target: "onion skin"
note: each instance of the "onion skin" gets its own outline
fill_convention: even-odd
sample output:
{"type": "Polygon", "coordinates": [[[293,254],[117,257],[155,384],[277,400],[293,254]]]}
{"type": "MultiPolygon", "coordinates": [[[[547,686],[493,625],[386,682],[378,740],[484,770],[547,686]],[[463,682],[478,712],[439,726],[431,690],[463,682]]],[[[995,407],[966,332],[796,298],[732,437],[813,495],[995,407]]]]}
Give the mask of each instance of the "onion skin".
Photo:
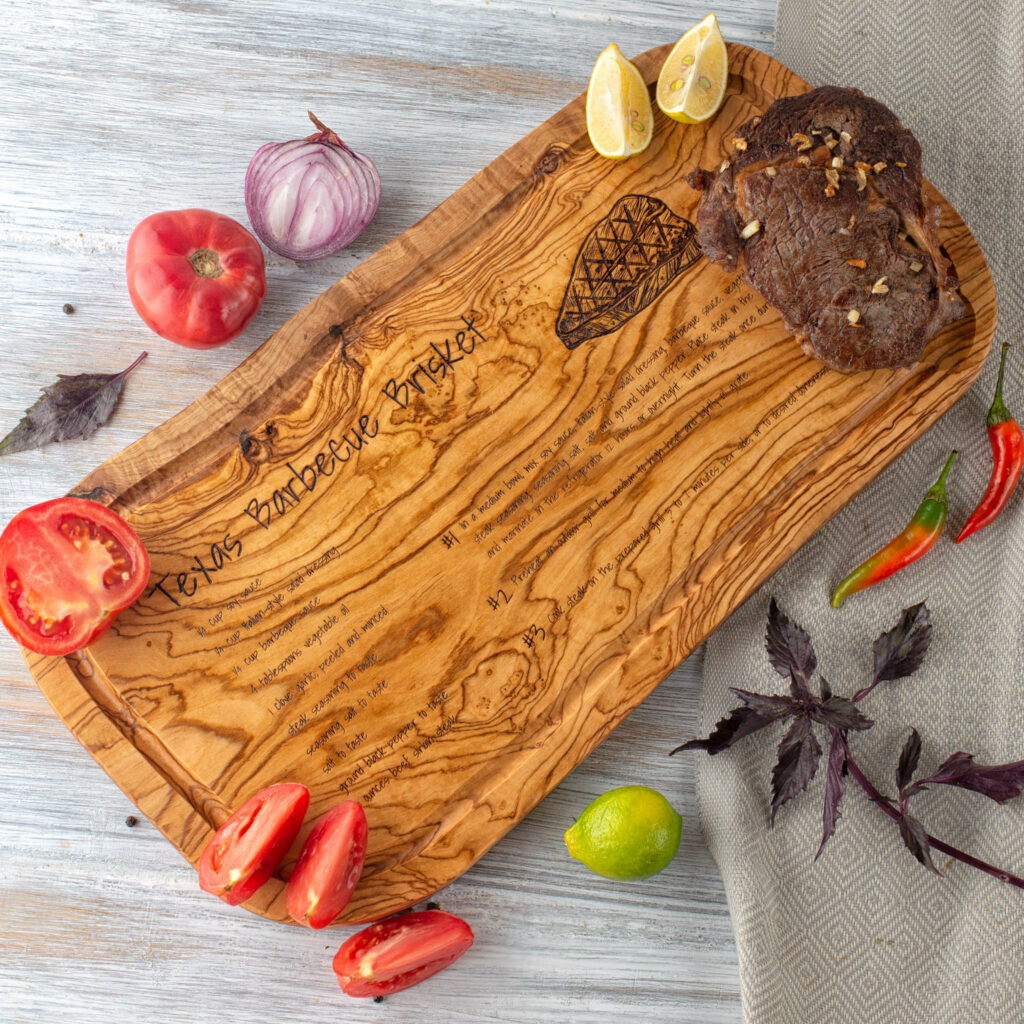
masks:
{"type": "Polygon", "coordinates": [[[281,143],[268,143],[258,149],[250,162],[245,179],[245,203],[253,231],[270,250],[286,258],[302,262],[315,260],[337,253],[360,235],[373,218],[379,205],[381,193],[380,177],[372,160],[349,147],[310,112],[310,118],[319,130],[307,138],[281,143]]]}

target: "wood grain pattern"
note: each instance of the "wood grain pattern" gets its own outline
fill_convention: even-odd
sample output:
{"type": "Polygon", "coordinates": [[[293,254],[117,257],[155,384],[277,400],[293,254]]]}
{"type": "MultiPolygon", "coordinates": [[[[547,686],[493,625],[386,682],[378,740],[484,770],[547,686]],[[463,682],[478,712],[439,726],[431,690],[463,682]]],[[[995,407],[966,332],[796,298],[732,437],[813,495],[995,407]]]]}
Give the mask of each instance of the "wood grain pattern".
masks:
{"type": "MultiPolygon", "coordinates": [[[[301,19],[287,0],[185,3],[68,0],[60,5],[11,0],[0,45],[5,101],[0,114],[0,306],[0,421],[11,427],[52,373],[115,370],[149,350],[111,423],[91,438],[0,459],[0,520],[72,488],[83,475],[210,389],[295,311],[428,212],[492,159],[580,92],[597,53],[614,38],[628,55],[670,40],[707,13],[695,0],[552,0],[542,7],[519,0],[445,0],[430,4],[305,0],[301,19]],[[384,202],[369,230],[348,251],[306,267],[270,257],[268,296],[255,323],[236,342],[205,354],[162,343],[146,330],[123,293],[124,246],[136,221],[154,210],[201,204],[246,221],[240,186],[251,150],[268,139],[289,139],[309,106],[334,120],[349,141],[375,158],[385,180],[384,202]],[[42,96],[47,130],[39,132],[42,96]]],[[[127,829],[124,816],[138,812],[53,713],[12,640],[0,639],[0,1004],[12,1024],[71,1017],[78,1024],[103,1024],[117,1017],[164,1024],[351,1021],[397,1024],[431,1021],[601,1024],[624,1015],[677,1024],[736,1024],[741,1016],[736,954],[721,882],[698,830],[691,764],[665,754],[696,728],[700,654],[689,658],[581,765],[439,899],[474,925],[478,941],[456,968],[381,1005],[342,997],[328,965],[348,928],[317,936],[229,908],[195,890],[195,872],[147,819],[127,829]],[[665,791],[687,822],[680,856],[665,873],[639,885],[615,885],[589,873],[566,855],[561,833],[593,796],[623,782],[643,782],[665,791]]],[[[724,0],[717,7],[727,37],[771,51],[775,0],[724,0]]]]}
{"type": "MultiPolygon", "coordinates": [[[[983,364],[994,325],[994,296],[983,257],[955,212],[944,203],[943,234],[974,314],[936,337],[915,370],[842,377],[805,358],[773,313],[739,278],[701,261],[613,332],[568,349],[552,329],[581,244],[624,195],[654,196],[680,217],[692,217],[697,197],[681,179],[687,168],[716,163],[735,126],[776,98],[807,86],[765,55],[734,44],[727,104],[708,128],[684,129],[658,116],[654,143],[643,159],[612,165],[591,152],[578,99],[478,174],[436,211],[314,300],[209,394],[84,480],[78,491],[115,505],[137,527],[153,557],[153,587],[93,649],[66,659],[30,659],[38,684],[66,723],[131,798],[194,863],[213,826],[258,786],[289,777],[311,786],[314,813],[349,795],[372,807],[369,865],[345,919],[362,921],[420,900],[468,868],[622,720],[764,578],[965,391],[983,364]]],[[[285,920],[282,884],[262,889],[249,909],[285,920]]],[[[637,60],[651,82],[666,51],[662,46],[637,60]]]]}

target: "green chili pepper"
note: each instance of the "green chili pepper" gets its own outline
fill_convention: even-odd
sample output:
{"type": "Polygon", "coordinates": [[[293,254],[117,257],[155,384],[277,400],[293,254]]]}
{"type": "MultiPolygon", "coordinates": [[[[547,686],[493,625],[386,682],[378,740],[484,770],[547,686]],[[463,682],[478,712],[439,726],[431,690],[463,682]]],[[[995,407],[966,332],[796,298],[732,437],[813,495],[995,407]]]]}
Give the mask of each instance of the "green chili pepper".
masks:
{"type": "Polygon", "coordinates": [[[887,545],[851,572],[836,588],[831,599],[832,606],[837,608],[847,596],[882,581],[923,556],[934,544],[943,530],[947,515],[946,480],[957,454],[955,449],[950,455],[937,481],[927,493],[907,527],[887,545]]]}

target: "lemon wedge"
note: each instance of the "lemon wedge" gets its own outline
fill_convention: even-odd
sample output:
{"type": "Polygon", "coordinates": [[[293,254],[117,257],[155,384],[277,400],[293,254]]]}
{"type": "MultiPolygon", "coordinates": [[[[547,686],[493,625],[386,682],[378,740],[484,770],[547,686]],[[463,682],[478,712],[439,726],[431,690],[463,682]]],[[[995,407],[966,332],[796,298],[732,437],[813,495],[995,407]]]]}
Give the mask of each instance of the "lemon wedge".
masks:
{"type": "Polygon", "coordinates": [[[716,16],[712,13],[682,36],[673,48],[661,70],[657,84],[656,97],[658,105],[665,114],[678,121],[692,124],[704,122],[714,115],[722,105],[728,77],[728,60],[726,46],[720,31],[716,16]]]}
{"type": "Polygon", "coordinates": [[[587,92],[586,111],[588,132],[593,145],[602,156],[615,159],[623,159],[641,152],[650,144],[653,131],[653,112],[647,85],[636,66],[626,59],[616,44],[612,43],[599,56],[594,66],[587,92]]]}

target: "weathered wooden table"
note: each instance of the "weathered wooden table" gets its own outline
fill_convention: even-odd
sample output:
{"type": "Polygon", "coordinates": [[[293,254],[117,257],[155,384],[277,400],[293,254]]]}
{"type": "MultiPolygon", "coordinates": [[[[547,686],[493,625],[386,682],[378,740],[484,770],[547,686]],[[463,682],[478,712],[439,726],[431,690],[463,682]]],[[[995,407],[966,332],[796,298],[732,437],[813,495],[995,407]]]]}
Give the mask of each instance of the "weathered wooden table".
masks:
{"type": "MultiPolygon", "coordinates": [[[[198,4],[93,0],[7,0],[0,44],[0,346],[0,433],[6,432],[56,373],[121,370],[144,348],[151,354],[130,381],[113,421],[92,438],[0,459],[0,523],[24,506],[60,495],[97,465],[192,401],[239,363],[291,313],[435,206],[485,164],[584,89],[595,55],[613,39],[628,55],[674,39],[707,12],[691,0],[529,3],[524,0],[442,0],[434,4],[266,0],[198,4]],[[122,277],[126,241],[137,220],[156,210],[205,205],[246,222],[242,186],[246,164],[258,144],[306,134],[309,107],[377,162],[385,187],[380,213],[364,236],[339,256],[303,266],[270,255],[267,300],[251,328],[231,345],[206,353],[180,348],[151,335],[131,309],[122,277]]],[[[192,870],[145,819],[128,826],[134,808],[51,713],[11,640],[0,636],[0,1020],[19,1024],[55,1018],[83,1024],[127,1018],[143,1022],[254,1021],[601,1021],[615,1019],[711,1023],[740,1021],[736,957],[721,882],[700,837],[690,761],[668,759],[670,747],[693,734],[699,693],[699,655],[682,665],[615,734],[478,864],[436,898],[473,924],[477,943],[455,969],[381,1004],[347,999],[338,989],[329,962],[348,929],[314,933],[257,918],[200,893],[192,870]],[[601,880],[567,857],[561,834],[594,795],[625,783],[645,783],[663,791],[685,816],[683,847],[668,871],[631,886],[601,880]]],[[[771,51],[775,0],[730,0],[716,7],[726,37],[771,51]]]]}

